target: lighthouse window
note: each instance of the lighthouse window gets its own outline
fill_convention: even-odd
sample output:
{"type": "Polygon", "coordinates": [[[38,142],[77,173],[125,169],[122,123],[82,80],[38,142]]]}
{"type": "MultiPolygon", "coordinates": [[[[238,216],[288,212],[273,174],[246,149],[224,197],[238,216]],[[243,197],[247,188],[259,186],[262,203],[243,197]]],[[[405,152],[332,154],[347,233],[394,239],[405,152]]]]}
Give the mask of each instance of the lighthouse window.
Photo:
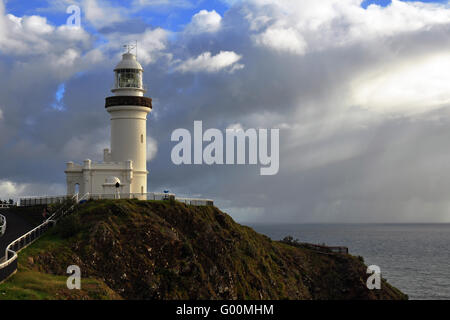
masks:
{"type": "Polygon", "coordinates": [[[142,74],[140,70],[130,69],[123,69],[117,71],[117,83],[119,88],[142,88],[142,74]]]}
{"type": "Polygon", "coordinates": [[[144,137],[141,133],[141,143],[144,143],[144,137]]]}

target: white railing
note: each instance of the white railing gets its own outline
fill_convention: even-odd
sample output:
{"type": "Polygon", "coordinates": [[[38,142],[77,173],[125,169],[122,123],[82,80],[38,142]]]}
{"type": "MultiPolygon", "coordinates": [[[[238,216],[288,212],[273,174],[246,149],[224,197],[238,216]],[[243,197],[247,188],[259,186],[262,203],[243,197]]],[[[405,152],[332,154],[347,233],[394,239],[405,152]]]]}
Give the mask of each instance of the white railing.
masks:
{"type": "Polygon", "coordinates": [[[63,217],[68,213],[72,211],[76,205],[80,203],[81,201],[89,199],[89,193],[87,193],[82,197],[80,199],[78,194],[77,194],[72,197],[73,203],[67,210],[60,210],[62,214],[58,215],[58,212],[56,212],[47,220],[55,222],[56,224],[56,221],[63,217]]]}
{"type": "Polygon", "coordinates": [[[91,200],[116,199],[131,199],[160,201],[172,199],[189,205],[204,206],[214,206],[214,200],[209,199],[187,198],[177,198],[176,194],[170,193],[116,193],[114,194],[89,194],[87,198],[91,200]]]}
{"type": "Polygon", "coordinates": [[[204,199],[186,198],[178,198],[177,196],[176,201],[184,203],[188,205],[199,206],[214,206],[214,201],[210,199],[204,199]]]}
{"type": "MultiPolygon", "coordinates": [[[[42,224],[10,243],[6,249],[4,258],[0,261],[0,282],[1,282],[11,275],[15,270],[17,266],[18,253],[22,250],[27,247],[43,235],[45,231],[47,231],[50,226],[56,224],[56,221],[72,210],[78,202],[78,194],[68,198],[74,200],[74,203],[68,208],[62,207],[54,213],[46,220],[42,224]],[[7,273],[1,272],[13,264],[15,264],[7,273]],[[3,260],[5,262],[1,262],[3,260]]],[[[86,195],[80,199],[84,199],[87,195],[86,195]]]]}
{"type": "Polygon", "coordinates": [[[55,222],[51,220],[47,220],[37,227],[23,235],[9,244],[5,251],[5,259],[8,259],[2,264],[0,264],[0,269],[1,269],[10,264],[13,260],[17,259],[17,253],[28,246],[36,240],[49,228],[50,224],[55,222]],[[10,253],[12,256],[10,259],[10,253]]]}
{"type": "Polygon", "coordinates": [[[115,193],[113,194],[89,194],[88,198],[91,200],[100,200],[109,199],[107,200],[116,199],[128,199],[151,200],[167,200],[171,198],[175,199],[176,194],[166,193],[115,193]]]}
{"type": "Polygon", "coordinates": [[[1,203],[0,205],[0,209],[5,209],[10,208],[14,206],[13,204],[7,204],[1,203]]]}
{"type": "MultiPolygon", "coordinates": [[[[83,200],[91,199],[89,200],[116,199],[127,199],[150,200],[168,200],[173,199],[178,201],[189,205],[206,206],[214,206],[214,200],[208,199],[193,198],[177,197],[176,194],[170,193],[122,193],[100,194],[92,194],[88,193],[83,200]]],[[[71,196],[51,196],[47,197],[25,197],[20,199],[20,206],[48,205],[50,204],[63,203],[63,202],[71,199],[71,196]]]]}
{"type": "Polygon", "coordinates": [[[7,223],[6,221],[6,217],[2,215],[0,215],[0,237],[3,236],[6,231],[6,227],[7,223]]]}

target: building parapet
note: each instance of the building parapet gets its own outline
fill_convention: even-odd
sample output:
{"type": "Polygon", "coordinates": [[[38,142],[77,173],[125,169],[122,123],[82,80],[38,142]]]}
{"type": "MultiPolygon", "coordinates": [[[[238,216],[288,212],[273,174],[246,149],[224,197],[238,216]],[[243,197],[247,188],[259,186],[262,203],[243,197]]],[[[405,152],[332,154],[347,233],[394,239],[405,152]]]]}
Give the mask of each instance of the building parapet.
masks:
{"type": "Polygon", "coordinates": [[[66,168],[66,173],[74,172],[79,173],[85,170],[129,170],[127,171],[133,170],[133,166],[132,161],[114,162],[93,162],[89,160],[85,160],[84,165],[76,164],[72,162],[68,162],[66,168]]]}

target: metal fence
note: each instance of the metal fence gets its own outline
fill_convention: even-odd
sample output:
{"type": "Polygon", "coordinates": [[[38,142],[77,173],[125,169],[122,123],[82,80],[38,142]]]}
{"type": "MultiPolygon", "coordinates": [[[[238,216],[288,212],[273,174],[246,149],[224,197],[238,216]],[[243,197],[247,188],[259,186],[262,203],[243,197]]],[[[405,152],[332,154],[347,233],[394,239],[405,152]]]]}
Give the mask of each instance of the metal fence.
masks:
{"type": "Polygon", "coordinates": [[[349,254],[349,250],[348,247],[340,246],[331,246],[312,244],[306,243],[302,243],[301,245],[309,249],[310,249],[326,253],[349,254]]]}
{"type": "Polygon", "coordinates": [[[47,197],[28,197],[20,198],[19,202],[19,206],[25,207],[30,206],[42,205],[59,204],[64,203],[64,202],[73,198],[73,196],[49,196],[47,197]]]}
{"type": "Polygon", "coordinates": [[[214,206],[214,200],[209,199],[187,198],[180,198],[175,195],[177,194],[169,193],[117,193],[115,194],[88,194],[86,198],[91,200],[114,199],[128,199],[149,200],[158,201],[171,200],[175,200],[189,205],[202,206],[214,206]]]}
{"type": "MultiPolygon", "coordinates": [[[[172,199],[189,205],[202,206],[214,206],[214,200],[209,199],[189,198],[185,198],[177,197],[176,194],[170,193],[126,193],[104,194],[89,194],[89,193],[84,196],[85,200],[121,199],[155,200],[170,200],[172,199]]],[[[73,198],[73,196],[55,196],[51,197],[30,197],[20,198],[19,205],[23,207],[29,206],[42,205],[57,204],[62,203],[73,198]]]]}
{"type": "Polygon", "coordinates": [[[54,214],[46,220],[40,225],[20,237],[9,244],[5,251],[5,255],[0,261],[0,283],[2,282],[12,275],[17,269],[17,264],[18,254],[21,250],[25,248],[31,244],[39,238],[52,226],[56,223],[56,220],[62,217],[66,214],[71,211],[78,202],[77,197],[69,197],[69,201],[67,201],[65,206],[63,206],[57,210],[54,214]]]}
{"type": "Polygon", "coordinates": [[[167,193],[116,193],[114,194],[88,194],[87,197],[88,200],[121,199],[128,199],[149,200],[164,200],[175,199],[175,194],[167,193]]]}

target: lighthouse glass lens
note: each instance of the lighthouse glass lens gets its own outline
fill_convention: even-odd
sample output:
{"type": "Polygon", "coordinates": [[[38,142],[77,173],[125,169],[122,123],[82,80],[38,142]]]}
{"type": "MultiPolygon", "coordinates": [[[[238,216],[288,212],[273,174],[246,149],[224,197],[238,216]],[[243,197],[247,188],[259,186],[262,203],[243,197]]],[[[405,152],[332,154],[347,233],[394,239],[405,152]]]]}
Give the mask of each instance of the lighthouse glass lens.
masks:
{"type": "Polygon", "coordinates": [[[142,79],[141,72],[138,70],[128,69],[118,70],[118,87],[121,88],[142,88],[142,79]]]}

